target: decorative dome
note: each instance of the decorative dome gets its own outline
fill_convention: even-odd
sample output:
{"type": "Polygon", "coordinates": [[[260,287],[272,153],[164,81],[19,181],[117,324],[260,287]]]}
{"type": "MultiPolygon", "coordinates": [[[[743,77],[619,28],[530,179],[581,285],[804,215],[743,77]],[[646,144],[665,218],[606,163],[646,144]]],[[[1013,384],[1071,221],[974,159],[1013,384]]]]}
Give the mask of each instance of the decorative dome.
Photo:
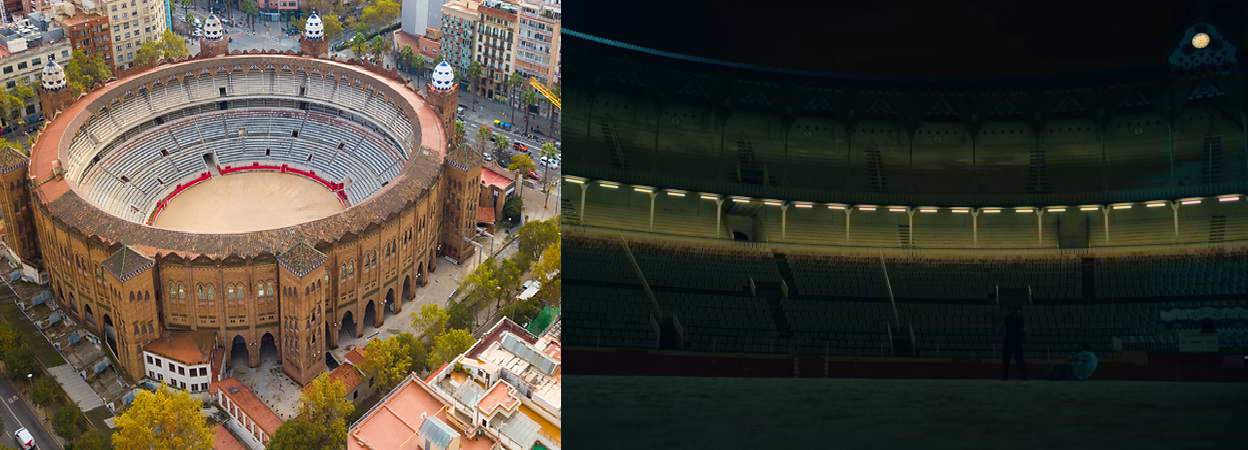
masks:
{"type": "Polygon", "coordinates": [[[209,18],[206,21],[203,27],[203,32],[204,38],[211,40],[220,40],[223,36],[223,27],[221,21],[215,14],[211,14],[209,18]]]}
{"type": "Polygon", "coordinates": [[[42,70],[42,75],[41,79],[43,89],[52,91],[62,89],[66,86],[66,82],[64,70],[60,65],[56,63],[54,59],[49,58],[47,63],[42,70]]]}
{"type": "Polygon", "coordinates": [[[314,10],[308,18],[305,25],[304,33],[304,37],[308,39],[322,39],[324,36],[324,25],[318,14],[314,10]]]}
{"type": "Polygon", "coordinates": [[[438,90],[450,90],[454,84],[454,75],[452,67],[444,60],[433,69],[432,80],[433,87],[438,90]]]}

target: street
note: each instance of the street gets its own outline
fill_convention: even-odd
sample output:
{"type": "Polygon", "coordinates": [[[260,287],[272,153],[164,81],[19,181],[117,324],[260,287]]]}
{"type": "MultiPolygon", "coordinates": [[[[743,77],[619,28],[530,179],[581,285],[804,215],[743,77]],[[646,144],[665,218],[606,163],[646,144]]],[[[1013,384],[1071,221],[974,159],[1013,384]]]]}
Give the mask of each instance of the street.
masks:
{"type": "Polygon", "coordinates": [[[16,446],[14,435],[19,428],[26,427],[34,437],[37,448],[42,449],[58,449],[62,448],[40,425],[30,406],[18,395],[15,386],[6,378],[0,380],[0,396],[3,400],[5,410],[0,414],[3,418],[3,422],[7,440],[2,445],[9,446],[16,446]]]}

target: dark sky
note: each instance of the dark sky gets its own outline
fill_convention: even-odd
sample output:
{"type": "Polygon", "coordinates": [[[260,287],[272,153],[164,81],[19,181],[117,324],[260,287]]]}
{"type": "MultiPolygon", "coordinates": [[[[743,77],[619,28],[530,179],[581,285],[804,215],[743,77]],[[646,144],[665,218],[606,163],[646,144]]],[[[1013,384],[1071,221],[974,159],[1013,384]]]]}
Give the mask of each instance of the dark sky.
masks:
{"type": "Polygon", "coordinates": [[[751,64],[835,72],[913,75],[932,74],[1039,74],[1159,65],[1180,40],[1185,29],[1196,20],[1208,21],[1243,48],[1242,26],[1248,19],[1248,2],[1215,0],[1171,1],[1141,0],[1130,2],[1089,0],[947,1],[933,0],[891,1],[864,1],[852,3],[789,1],[714,2],[641,0],[618,2],[570,2],[565,5],[565,28],[659,49],[751,64]]]}

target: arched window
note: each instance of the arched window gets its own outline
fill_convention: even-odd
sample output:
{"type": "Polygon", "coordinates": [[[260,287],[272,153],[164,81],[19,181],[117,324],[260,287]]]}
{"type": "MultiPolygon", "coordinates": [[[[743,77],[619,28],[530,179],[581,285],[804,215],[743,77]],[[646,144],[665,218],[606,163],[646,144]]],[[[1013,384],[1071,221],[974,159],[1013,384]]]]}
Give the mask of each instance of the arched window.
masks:
{"type": "Polygon", "coordinates": [[[135,295],[134,291],[130,291],[129,294],[129,300],[132,304],[135,300],[135,295]]]}

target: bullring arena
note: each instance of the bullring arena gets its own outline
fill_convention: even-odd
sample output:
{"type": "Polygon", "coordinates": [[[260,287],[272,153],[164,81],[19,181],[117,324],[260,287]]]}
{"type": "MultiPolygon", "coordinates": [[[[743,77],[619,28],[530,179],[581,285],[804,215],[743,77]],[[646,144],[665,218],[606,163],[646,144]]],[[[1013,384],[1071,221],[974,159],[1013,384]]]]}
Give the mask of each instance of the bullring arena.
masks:
{"type": "Polygon", "coordinates": [[[130,74],[72,100],[66,94],[61,70],[53,64],[44,73],[44,95],[63,103],[44,110],[61,110],[38,135],[28,165],[38,246],[55,296],[72,316],[104,338],[123,372],[134,379],[144,377],[143,349],[153,341],[188,332],[215,337],[214,357],[230,361],[243,350],[250,366],[259,367],[262,352],[276,352],[285,373],[301,385],[325,369],[325,351],[336,346],[340,335],[360,336],[412,299],[443,256],[459,261],[472,254],[460,233],[475,225],[475,213],[480,167],[470,152],[455,152],[446,130],[453,120],[457,87],[449,79],[415,90],[391,72],[376,67],[291,54],[211,54],[130,74]]]}

